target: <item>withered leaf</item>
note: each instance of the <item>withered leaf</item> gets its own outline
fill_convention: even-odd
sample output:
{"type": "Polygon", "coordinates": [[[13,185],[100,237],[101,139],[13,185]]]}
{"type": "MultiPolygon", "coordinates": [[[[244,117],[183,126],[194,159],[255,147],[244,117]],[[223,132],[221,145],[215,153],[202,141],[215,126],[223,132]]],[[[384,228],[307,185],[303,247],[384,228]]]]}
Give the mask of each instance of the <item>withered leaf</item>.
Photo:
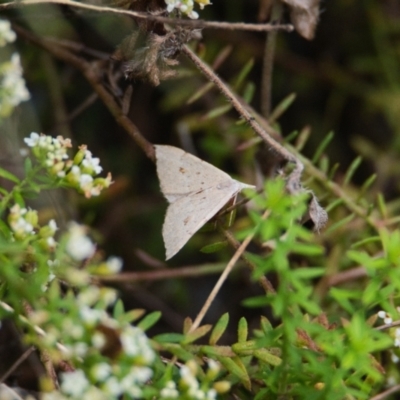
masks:
{"type": "Polygon", "coordinates": [[[320,206],[317,199],[313,193],[312,195],[312,199],[309,205],[309,214],[310,218],[314,224],[314,231],[319,232],[326,224],[328,220],[328,215],[326,211],[320,206]]]}
{"type": "Polygon", "coordinates": [[[122,68],[125,77],[131,79],[139,79],[146,80],[155,86],[159,85],[160,81],[173,77],[177,73],[171,67],[178,64],[177,58],[184,44],[193,39],[197,39],[201,37],[199,30],[178,29],[163,35],[159,35],[155,33],[151,32],[136,31],[123,40],[114,59],[123,61],[122,68]]]}
{"type": "Polygon", "coordinates": [[[319,16],[319,6],[320,0],[281,0],[285,3],[290,7],[290,13],[291,21],[295,27],[296,31],[303,37],[311,41],[314,38],[316,26],[318,22],[319,16]]]}

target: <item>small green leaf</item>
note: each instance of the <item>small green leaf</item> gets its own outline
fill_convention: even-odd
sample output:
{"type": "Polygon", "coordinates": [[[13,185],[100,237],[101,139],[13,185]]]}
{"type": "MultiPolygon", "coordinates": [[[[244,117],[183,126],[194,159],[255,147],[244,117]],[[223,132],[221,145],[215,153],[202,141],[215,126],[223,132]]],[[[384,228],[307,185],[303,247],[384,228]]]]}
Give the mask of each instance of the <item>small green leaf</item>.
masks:
{"type": "Polygon", "coordinates": [[[207,334],[211,329],[213,325],[204,325],[200,327],[199,327],[192,332],[188,334],[185,335],[183,341],[180,343],[184,344],[188,344],[193,342],[207,334]]]}
{"type": "Polygon", "coordinates": [[[226,241],[221,241],[223,242],[218,242],[207,245],[201,248],[200,252],[208,254],[217,252],[227,247],[228,246],[228,242],[226,241]]]}
{"type": "Polygon", "coordinates": [[[15,183],[20,183],[20,179],[19,179],[14,175],[6,170],[2,168],[0,168],[0,177],[4,178],[11,181],[15,183]]]}
{"type": "Polygon", "coordinates": [[[314,154],[312,161],[313,164],[317,162],[324,151],[329,144],[332,140],[334,136],[334,134],[333,132],[329,132],[320,144],[314,154]]]}
{"type": "Polygon", "coordinates": [[[119,319],[122,323],[123,322],[129,323],[134,322],[139,319],[145,314],[146,310],[142,309],[133,309],[135,310],[131,310],[123,314],[119,319]]]}
{"type": "Polygon", "coordinates": [[[224,313],[219,320],[215,325],[211,333],[209,343],[211,345],[215,345],[226,330],[229,320],[229,313],[224,313]]]}
{"type": "Polygon", "coordinates": [[[193,359],[193,354],[190,352],[184,349],[179,345],[170,343],[168,343],[162,344],[163,349],[178,357],[181,360],[185,362],[189,360],[193,359]]]}
{"type": "Polygon", "coordinates": [[[272,354],[266,349],[261,348],[263,349],[258,349],[254,351],[253,355],[262,361],[274,366],[278,366],[282,363],[282,359],[272,354]]]}
{"type": "Polygon", "coordinates": [[[164,333],[166,334],[155,335],[157,336],[153,337],[153,340],[160,343],[180,343],[185,337],[184,335],[176,333],[164,333]]]}
{"type": "Polygon", "coordinates": [[[248,298],[242,301],[242,304],[247,307],[254,308],[259,307],[263,307],[271,302],[270,301],[266,296],[257,296],[255,297],[248,298]]]}
{"type": "Polygon", "coordinates": [[[152,327],[161,317],[161,312],[157,311],[156,312],[152,312],[152,313],[148,315],[136,325],[144,331],[145,331],[152,327]]]}
{"type": "Polygon", "coordinates": [[[248,61],[243,67],[235,81],[233,85],[232,85],[234,89],[238,90],[238,89],[247,76],[250,72],[254,65],[254,59],[249,59],[248,61]]]}
{"type": "Polygon", "coordinates": [[[257,344],[258,343],[253,340],[248,341],[236,343],[232,345],[232,349],[236,354],[241,355],[250,355],[254,352],[253,351],[257,349],[257,344]]]}
{"type": "Polygon", "coordinates": [[[32,163],[31,159],[27,157],[24,162],[24,170],[26,176],[27,174],[27,177],[32,169],[32,163]]]}
{"type": "Polygon", "coordinates": [[[331,233],[344,225],[348,224],[349,223],[353,220],[355,216],[354,214],[350,214],[350,215],[345,218],[344,218],[331,226],[326,230],[326,234],[331,233]]]}
{"type": "Polygon", "coordinates": [[[328,176],[327,179],[329,181],[333,180],[334,176],[340,165],[339,163],[335,163],[331,169],[331,171],[330,171],[328,176]]]}
{"type": "Polygon", "coordinates": [[[124,307],[123,303],[121,299],[119,299],[116,303],[114,307],[113,313],[113,317],[116,319],[119,319],[124,313],[124,307]]]}
{"type": "Polygon", "coordinates": [[[243,384],[246,389],[251,390],[251,381],[249,377],[248,373],[245,367],[239,358],[237,357],[230,358],[226,357],[218,357],[218,359],[221,363],[227,370],[229,372],[239,378],[240,380],[243,384]]]}
{"type": "Polygon", "coordinates": [[[301,152],[308,140],[310,136],[311,132],[310,128],[308,126],[301,130],[301,131],[299,134],[295,144],[295,147],[298,152],[301,152]]]}
{"type": "Polygon", "coordinates": [[[242,96],[244,101],[247,103],[251,103],[252,99],[253,99],[256,88],[253,82],[248,82],[245,86],[242,96]]]}
{"type": "Polygon", "coordinates": [[[337,199],[331,203],[326,207],[326,211],[328,214],[334,209],[344,203],[342,198],[338,198],[340,199],[337,199]]]}
{"type": "Polygon", "coordinates": [[[316,244],[300,243],[293,243],[292,248],[291,246],[291,251],[295,254],[307,256],[314,256],[323,254],[325,250],[322,246],[314,245],[316,244]]]}
{"type": "Polygon", "coordinates": [[[273,329],[273,327],[271,323],[265,316],[261,316],[261,322],[260,320],[262,331],[263,329],[264,334],[269,334],[273,329]]]}
{"type": "Polygon", "coordinates": [[[365,306],[369,307],[373,305],[377,302],[378,298],[377,297],[377,293],[380,293],[381,288],[383,284],[384,283],[380,280],[371,280],[364,290],[363,291],[362,298],[362,302],[365,306]]]}
{"type": "Polygon", "coordinates": [[[284,138],[285,143],[289,143],[295,139],[299,135],[299,131],[296,130],[290,133],[286,136],[284,138]]]}
{"type": "Polygon", "coordinates": [[[271,113],[267,121],[271,124],[278,120],[281,115],[289,108],[296,98],[297,97],[296,93],[291,93],[282,100],[275,108],[271,113]]]}
{"type": "Polygon", "coordinates": [[[362,185],[357,198],[357,202],[359,202],[364,196],[366,192],[371,186],[375,181],[377,177],[377,174],[373,174],[362,184],[364,185],[362,185]]]}
{"type": "Polygon", "coordinates": [[[359,247],[363,247],[367,244],[372,243],[379,243],[381,240],[379,236],[372,236],[361,240],[354,243],[350,246],[353,249],[355,249],[359,247]]]}
{"type": "Polygon", "coordinates": [[[10,236],[10,228],[4,221],[0,220],[0,231],[5,238],[6,236],[6,238],[10,236]]]}
{"type": "Polygon", "coordinates": [[[343,185],[347,185],[349,183],[358,167],[359,167],[362,161],[362,157],[360,156],[358,156],[351,164],[347,170],[343,181],[343,185]]]}
{"type": "Polygon", "coordinates": [[[239,343],[244,342],[247,340],[248,334],[248,325],[247,320],[243,317],[239,320],[238,329],[238,341],[239,343]]]}
{"type": "Polygon", "coordinates": [[[378,208],[383,219],[387,219],[387,214],[388,216],[386,204],[383,196],[382,193],[378,193],[377,199],[378,203],[378,208]]]}
{"type": "Polygon", "coordinates": [[[211,82],[208,83],[204,85],[195,92],[186,102],[186,104],[191,104],[200,98],[205,94],[211,89],[213,88],[214,84],[211,82]]]}
{"type": "Polygon", "coordinates": [[[16,204],[20,205],[21,208],[25,208],[25,202],[23,197],[19,191],[20,190],[16,190],[12,192],[12,196],[16,204]]]}
{"type": "Polygon", "coordinates": [[[206,355],[213,357],[220,356],[231,357],[235,356],[235,354],[232,350],[230,346],[210,346],[206,345],[201,347],[201,352],[206,355]]]}
{"type": "Polygon", "coordinates": [[[217,107],[213,109],[205,115],[204,119],[212,119],[220,116],[228,112],[233,107],[229,104],[225,104],[225,105],[218,107],[217,107]]]}
{"type": "Polygon", "coordinates": [[[303,279],[313,279],[324,275],[326,268],[322,267],[302,267],[304,268],[299,268],[290,272],[292,274],[297,277],[303,279]]]}

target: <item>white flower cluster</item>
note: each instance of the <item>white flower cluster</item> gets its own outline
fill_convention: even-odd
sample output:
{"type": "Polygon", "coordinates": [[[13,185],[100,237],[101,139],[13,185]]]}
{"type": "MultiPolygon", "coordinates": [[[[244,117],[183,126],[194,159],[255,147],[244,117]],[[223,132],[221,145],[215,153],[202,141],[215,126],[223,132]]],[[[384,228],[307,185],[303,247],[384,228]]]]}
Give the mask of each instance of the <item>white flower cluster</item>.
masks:
{"type": "Polygon", "coordinates": [[[32,148],[32,152],[36,157],[47,169],[50,174],[61,179],[61,183],[71,186],[84,193],[85,197],[98,196],[102,190],[109,187],[112,184],[110,172],[106,178],[96,177],[102,170],[99,158],[93,157],[91,152],[88,150],[86,145],[80,146],[78,151],[73,160],[69,159],[67,149],[72,147],[70,139],[65,139],[61,136],[55,138],[34,132],[29,137],[24,139],[25,143],[32,148]]]}
{"type": "Polygon", "coordinates": [[[10,61],[0,64],[0,117],[6,117],[11,114],[11,110],[23,101],[29,100],[30,96],[25,84],[25,81],[22,75],[23,71],[21,66],[19,54],[15,53],[11,57],[10,61]]]}
{"type": "MultiPolygon", "coordinates": [[[[61,375],[61,392],[69,399],[77,400],[90,398],[94,386],[100,389],[102,395],[107,399],[116,398],[125,394],[133,398],[142,398],[142,386],[152,378],[153,372],[150,366],[154,360],[155,354],[149,344],[148,337],[138,328],[130,326],[120,327],[118,323],[101,311],[84,307],[81,311],[81,317],[84,323],[93,324],[94,320],[112,329],[117,333],[121,329],[120,338],[122,346],[121,357],[117,363],[111,364],[101,361],[91,366],[86,375],[82,369],[61,375]],[[129,368],[121,368],[122,364],[129,365],[129,368]]],[[[70,356],[83,359],[89,357],[91,345],[100,350],[106,345],[107,339],[100,331],[95,331],[91,336],[91,343],[86,343],[83,339],[67,346],[70,356]]],[[[75,337],[85,335],[83,330],[72,331],[75,337]]],[[[67,324],[64,320],[65,328],[70,328],[71,320],[67,324]]],[[[93,398],[100,399],[101,397],[93,398]]]]}
{"type": "Polygon", "coordinates": [[[11,25],[9,21],[5,20],[0,20],[0,47],[4,46],[8,43],[14,42],[16,38],[16,36],[15,32],[11,29],[11,25]]]}
{"type": "MultiPolygon", "coordinates": [[[[128,398],[143,398],[143,386],[154,376],[151,367],[155,359],[155,354],[145,333],[140,329],[113,318],[103,309],[97,307],[100,301],[107,307],[116,302],[116,295],[113,289],[90,286],[80,290],[76,300],[77,309],[70,310],[62,320],[56,319],[61,325],[49,320],[51,329],[46,329],[47,338],[52,335],[54,343],[62,336],[62,332],[68,332],[68,340],[63,341],[66,353],[75,363],[80,365],[76,371],[60,374],[61,381],[60,390],[44,395],[43,400],[87,400],[117,399],[124,395],[128,398]],[[115,341],[120,347],[116,346],[115,351],[112,357],[115,362],[106,362],[104,354],[99,356],[111,341],[115,341]],[[81,324],[76,323],[76,311],[81,324]]],[[[35,318],[34,312],[29,318],[35,318]]],[[[39,321],[31,320],[33,324],[39,321]]]]}
{"type": "MultiPolygon", "coordinates": [[[[160,392],[160,398],[166,400],[182,398],[197,400],[215,400],[217,397],[217,390],[214,388],[210,388],[206,385],[200,384],[196,376],[198,367],[194,361],[189,361],[181,367],[180,372],[181,379],[180,379],[178,388],[174,381],[168,381],[160,392]]],[[[214,360],[209,360],[208,371],[206,375],[207,379],[211,382],[216,377],[219,371],[219,366],[214,360]]]]}
{"type": "Polygon", "coordinates": [[[16,203],[10,210],[8,217],[8,222],[12,230],[14,238],[18,240],[22,240],[28,237],[32,237],[37,233],[40,244],[47,250],[54,250],[56,243],[54,239],[54,236],[57,230],[57,225],[54,219],[50,220],[48,224],[39,228],[38,223],[38,214],[36,210],[22,208],[16,203]]]}
{"type": "Polygon", "coordinates": [[[193,10],[195,3],[197,3],[200,7],[202,9],[207,5],[211,4],[210,0],[165,0],[165,1],[167,5],[167,10],[169,13],[173,11],[175,9],[186,15],[190,18],[193,19],[197,19],[199,16],[197,12],[193,10]]]}
{"type": "MultiPolygon", "coordinates": [[[[0,118],[9,116],[14,108],[20,103],[29,99],[30,95],[26,87],[25,82],[22,76],[23,72],[20,61],[20,57],[16,52],[11,56],[11,60],[0,64],[0,118]]],[[[6,20],[0,20],[0,47],[4,47],[8,43],[15,41],[16,37],[15,33],[11,28],[10,22],[6,20]]]]}

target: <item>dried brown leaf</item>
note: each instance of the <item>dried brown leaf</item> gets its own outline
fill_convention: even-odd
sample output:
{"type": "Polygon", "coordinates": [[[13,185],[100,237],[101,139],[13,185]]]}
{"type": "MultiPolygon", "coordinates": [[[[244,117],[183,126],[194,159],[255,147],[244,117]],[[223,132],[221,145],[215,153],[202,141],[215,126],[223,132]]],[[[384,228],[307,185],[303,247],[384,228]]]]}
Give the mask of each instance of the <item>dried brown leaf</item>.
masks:
{"type": "Polygon", "coordinates": [[[314,231],[319,232],[326,224],[328,220],[328,215],[326,211],[319,205],[317,198],[313,195],[312,194],[312,199],[309,205],[309,214],[310,218],[314,224],[314,231]]]}
{"type": "Polygon", "coordinates": [[[281,0],[285,3],[290,7],[290,13],[291,21],[295,27],[296,31],[303,37],[309,40],[313,39],[315,34],[315,30],[318,22],[319,16],[319,6],[320,0],[281,0]]]}

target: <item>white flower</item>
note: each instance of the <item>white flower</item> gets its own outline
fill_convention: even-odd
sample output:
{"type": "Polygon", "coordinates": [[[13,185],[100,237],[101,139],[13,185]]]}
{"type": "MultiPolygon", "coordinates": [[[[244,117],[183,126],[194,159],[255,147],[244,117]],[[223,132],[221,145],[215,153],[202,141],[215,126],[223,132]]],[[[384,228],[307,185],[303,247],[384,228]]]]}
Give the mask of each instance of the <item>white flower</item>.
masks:
{"type": "Polygon", "coordinates": [[[169,398],[167,399],[174,398],[178,398],[179,394],[180,393],[176,390],[176,386],[175,382],[171,381],[168,381],[165,386],[160,392],[160,396],[163,398],[169,398]]]}
{"type": "Polygon", "coordinates": [[[33,131],[30,135],[30,137],[24,139],[24,142],[30,147],[34,147],[38,145],[40,136],[38,133],[34,132],[33,131]]]}
{"type": "Polygon", "coordinates": [[[15,41],[16,37],[16,36],[15,32],[11,29],[11,25],[9,21],[7,20],[0,20],[0,47],[2,47],[8,43],[15,41]]]}
{"type": "Polygon", "coordinates": [[[62,383],[61,384],[61,391],[69,395],[79,398],[83,398],[83,394],[89,388],[89,383],[83,371],[81,370],[77,370],[75,371],[61,374],[62,383]]]}
{"type": "Polygon", "coordinates": [[[110,376],[112,371],[110,365],[104,362],[96,364],[91,368],[91,373],[92,377],[98,381],[103,381],[108,377],[110,376]]]}
{"type": "Polygon", "coordinates": [[[86,236],[86,229],[82,226],[75,223],[71,223],[69,227],[69,237],[66,246],[66,251],[73,259],[77,261],[81,261],[92,256],[94,254],[96,247],[88,236],[86,236]]]}
{"type": "Polygon", "coordinates": [[[116,377],[112,376],[104,383],[103,389],[107,392],[106,393],[116,396],[119,396],[123,391],[123,390],[119,382],[116,377]]]}
{"type": "Polygon", "coordinates": [[[101,300],[109,306],[115,303],[118,297],[117,295],[117,291],[113,289],[107,288],[102,288],[101,291],[100,296],[101,300]]]}
{"type": "Polygon", "coordinates": [[[115,274],[117,274],[122,269],[123,263],[121,258],[114,256],[111,257],[110,256],[106,262],[107,267],[110,273],[115,274]]]}
{"type": "Polygon", "coordinates": [[[209,389],[206,393],[206,399],[209,400],[215,400],[217,397],[217,393],[215,389],[209,389]]]}
{"type": "Polygon", "coordinates": [[[83,305],[90,306],[97,302],[100,298],[100,289],[96,286],[88,286],[90,287],[86,288],[80,292],[77,298],[78,302],[83,305]]]}
{"type": "Polygon", "coordinates": [[[103,169],[100,165],[100,159],[96,157],[92,157],[92,153],[88,150],[85,150],[85,158],[83,159],[81,164],[84,168],[86,170],[90,173],[95,172],[95,174],[99,174],[102,170],[103,169]]]}
{"type": "Polygon", "coordinates": [[[393,363],[398,363],[400,359],[395,353],[392,353],[391,355],[391,359],[393,363]]]}
{"type": "Polygon", "coordinates": [[[91,340],[94,347],[98,349],[103,349],[106,344],[106,339],[105,335],[100,332],[95,332],[92,336],[91,340]]]}
{"type": "Polygon", "coordinates": [[[56,232],[58,228],[55,220],[53,219],[51,219],[48,224],[48,225],[52,230],[55,233],[56,232]]]}
{"type": "Polygon", "coordinates": [[[148,339],[141,329],[131,326],[127,326],[123,331],[120,336],[121,343],[125,353],[130,356],[141,356],[146,363],[151,363],[154,359],[155,355],[149,344],[148,339]]]}
{"type": "Polygon", "coordinates": [[[86,306],[84,306],[80,308],[79,312],[81,317],[83,321],[86,325],[93,326],[102,319],[103,315],[103,313],[101,310],[97,310],[90,308],[86,306]]]}
{"type": "MultiPolygon", "coordinates": [[[[171,12],[175,9],[186,15],[190,18],[195,19],[199,16],[197,12],[193,11],[194,4],[194,0],[165,0],[165,1],[167,5],[167,12],[171,12]]],[[[209,0],[196,0],[196,4],[197,2],[199,4],[201,9],[203,9],[205,5],[206,5],[210,4],[209,0]]]]}

